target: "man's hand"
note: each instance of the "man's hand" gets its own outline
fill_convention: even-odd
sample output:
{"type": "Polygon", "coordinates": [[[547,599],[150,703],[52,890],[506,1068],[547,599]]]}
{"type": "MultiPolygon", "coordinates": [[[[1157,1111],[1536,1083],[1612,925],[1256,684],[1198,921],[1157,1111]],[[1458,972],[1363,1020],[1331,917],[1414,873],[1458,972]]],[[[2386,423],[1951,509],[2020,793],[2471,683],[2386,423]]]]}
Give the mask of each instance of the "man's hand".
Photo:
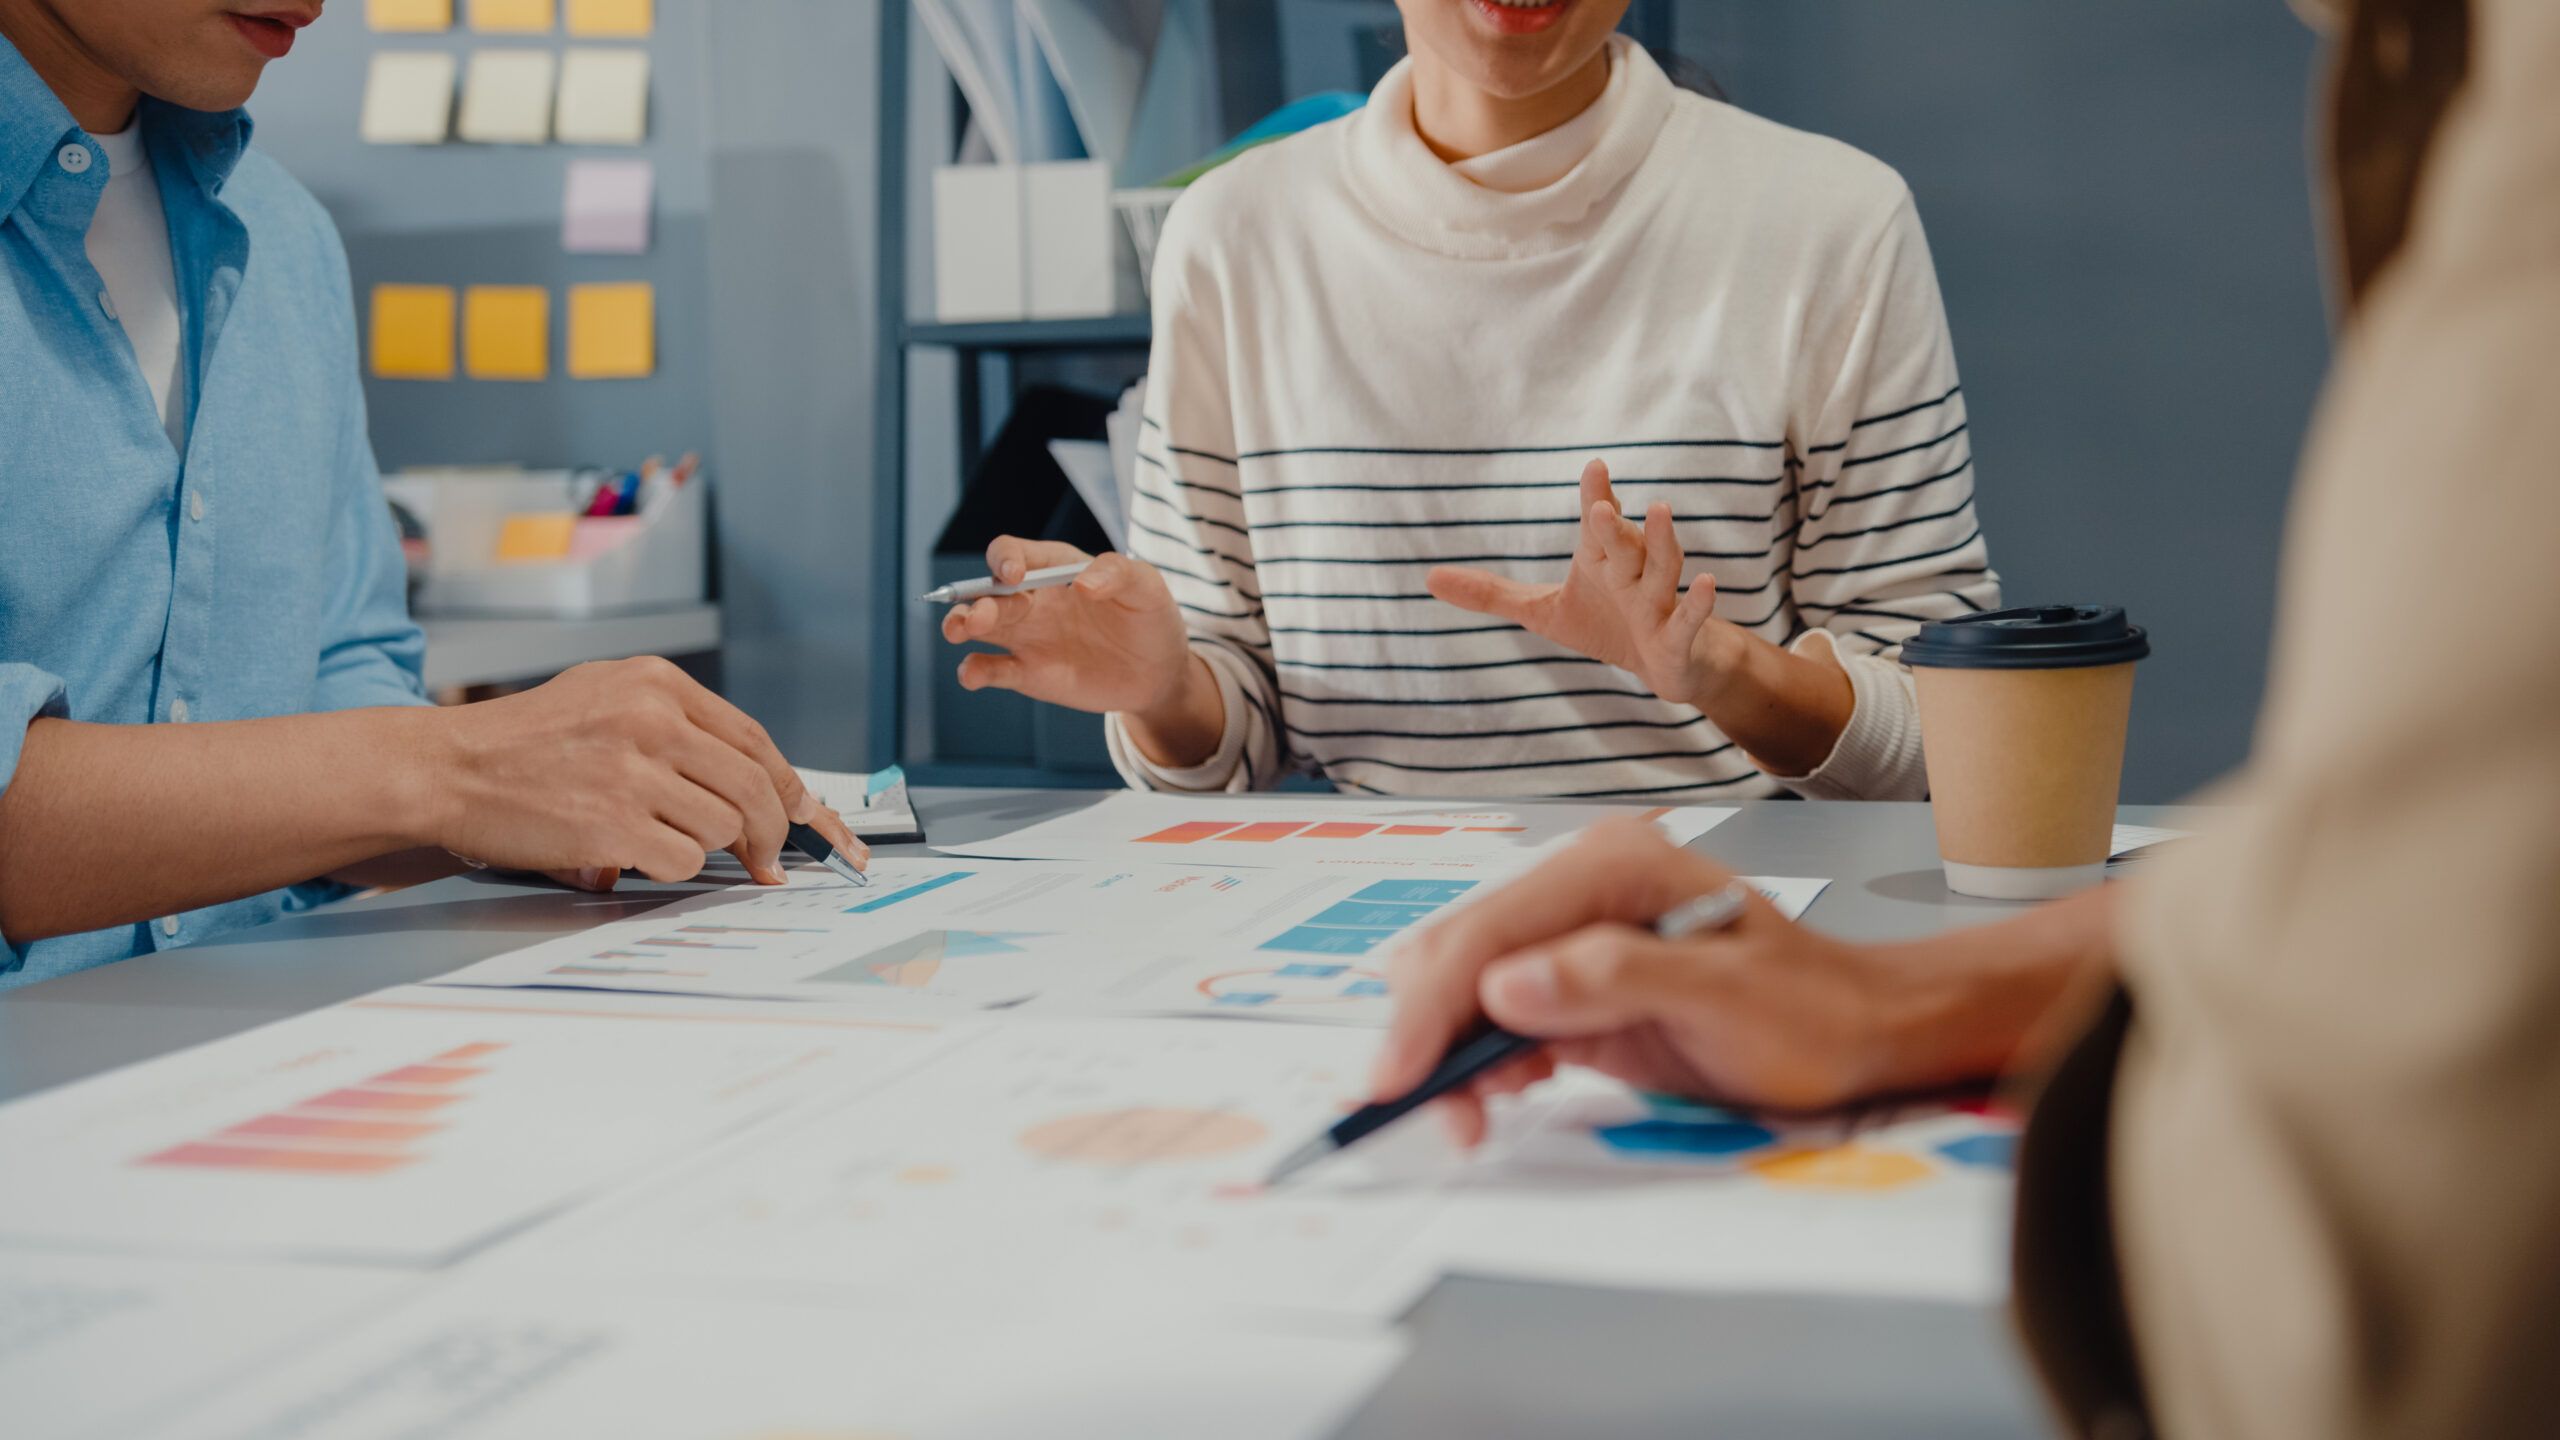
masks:
{"type": "Polygon", "coordinates": [[[1372,1076],[1374,1096],[1385,1100],[1412,1090],[1478,1015],[1551,1044],[1440,1103],[1463,1144],[1483,1137],[1485,1098],[1525,1088],[1566,1062],[1595,1068],[1641,1088],[1776,1110],[1818,1110],[1868,1096],[1998,1076],[2070,1035],[2068,996],[2102,981],[2112,965],[2111,886],[2029,911],[2006,923],[1890,945],[1850,945],[1793,924],[1756,897],[1732,928],[1668,943],[1653,937],[1650,924],[1666,910],[1729,881],[1722,865],[1672,845],[1649,825],[1630,820],[1602,824],[1548,864],[1425,931],[1389,961],[1396,1012],[1372,1076]]]}
{"type": "Polygon", "coordinates": [[[785,883],[778,857],[791,821],[811,824],[858,864],[869,856],[836,814],[809,793],[761,726],[660,658],[584,664],[529,692],[442,712],[445,751],[433,775],[436,844],[497,867],[543,871],[588,888],[608,887],[621,867],[665,882],[692,878],[710,851],[729,850],[761,884],[785,883]]]}
{"type": "Polygon", "coordinates": [[[1723,886],[1731,875],[1715,862],[1672,845],[1649,824],[1631,820],[1605,823],[1549,864],[1421,934],[1390,961],[1396,1012],[1372,1079],[1379,1099],[1410,1091],[1476,1016],[1552,1041],[1542,1054],[1490,1076],[1444,1104],[1461,1141],[1472,1144],[1484,1133],[1483,1098],[1545,1079],[1557,1063],[1585,1064],[1643,1088],[1781,1109],[1820,1109],[1870,1092],[1880,1081],[1875,969],[1858,949],[1793,925],[1755,895],[1742,919],[1727,930],[1669,943],[1652,936],[1651,921],[1682,902],[1723,886]]]}
{"type": "Polygon", "coordinates": [[[1605,462],[1594,458],[1581,475],[1579,536],[1567,579],[1561,584],[1529,584],[1472,568],[1436,567],[1425,582],[1434,596],[1460,608],[1509,620],[1543,637],[1637,675],[1659,698],[1705,708],[1712,700],[1727,668],[1709,653],[1717,637],[1708,626],[1716,603],[1714,578],[1702,572],[1682,594],[1680,578],[1685,559],[1667,502],[1652,505],[1641,527],[1618,512],[1605,462]]]}
{"type": "Polygon", "coordinates": [[[1093,561],[1071,584],[1006,596],[992,596],[957,606],[945,616],[941,632],[952,643],[978,641],[1003,647],[1007,654],[974,653],[963,658],[957,675],[965,689],[1002,688],[1079,710],[1123,713],[1142,749],[1159,763],[1183,766],[1201,763],[1216,749],[1223,731],[1224,705],[1204,661],[1192,654],[1178,609],[1161,574],[1143,562],[1115,553],[1090,558],[1071,545],[1004,537],[989,545],[989,573],[1005,584],[1017,583],[1032,569],[1093,561]]]}

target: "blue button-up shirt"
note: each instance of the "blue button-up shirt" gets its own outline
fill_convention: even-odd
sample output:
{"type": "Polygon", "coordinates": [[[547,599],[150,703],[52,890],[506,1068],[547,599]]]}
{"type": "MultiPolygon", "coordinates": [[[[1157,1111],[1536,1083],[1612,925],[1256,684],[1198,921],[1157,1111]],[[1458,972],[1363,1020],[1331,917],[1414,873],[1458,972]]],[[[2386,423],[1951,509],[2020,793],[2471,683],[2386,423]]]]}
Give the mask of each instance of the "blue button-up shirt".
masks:
{"type": "MultiPolygon", "coordinates": [[[[338,235],[324,209],[274,162],[251,148],[245,113],[200,113],[146,99],[139,115],[170,229],[187,375],[187,446],[173,447],[125,332],[100,301],[106,287],[86,256],[85,237],[110,171],[105,157],[13,47],[0,39],[0,791],[13,780],[27,726],[38,715],[119,724],[215,721],[422,701],[422,637],[405,610],[403,561],[367,437],[347,266],[338,235]]],[[[312,892],[281,891],[131,926],[0,948],[0,988],[65,973],[272,919],[312,892]]],[[[129,823],[136,837],[153,834],[148,815],[129,823]]]]}

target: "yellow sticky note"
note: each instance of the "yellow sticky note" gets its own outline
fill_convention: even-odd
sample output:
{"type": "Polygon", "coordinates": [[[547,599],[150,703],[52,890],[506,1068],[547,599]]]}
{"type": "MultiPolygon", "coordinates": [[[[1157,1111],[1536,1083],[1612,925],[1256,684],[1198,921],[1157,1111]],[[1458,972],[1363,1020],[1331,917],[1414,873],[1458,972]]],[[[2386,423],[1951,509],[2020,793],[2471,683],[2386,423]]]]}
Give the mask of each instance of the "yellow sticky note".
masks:
{"type": "Polygon", "coordinates": [[[566,0],[566,26],[570,35],[632,38],[647,37],[653,32],[653,0],[566,0]]]}
{"type": "Polygon", "coordinates": [[[371,363],[373,375],[383,378],[450,380],[455,368],[455,291],[447,285],[376,284],[371,293],[371,363]]]}
{"type": "Polygon", "coordinates": [[[554,27],[554,0],[469,0],[470,25],[475,31],[495,33],[549,33],[554,27]]]}
{"type": "Polygon", "coordinates": [[[654,290],[649,283],[574,284],[569,291],[568,373],[575,378],[640,378],[654,373],[654,290]]]}
{"type": "Polygon", "coordinates": [[[476,379],[505,380],[544,380],[548,372],[548,291],[545,287],[477,285],[467,288],[463,301],[463,352],[465,373],[476,379]]]}
{"type": "Polygon", "coordinates": [[[366,0],[368,27],[377,32],[423,33],[447,31],[452,23],[452,0],[366,0]]]}
{"type": "Polygon", "coordinates": [[[511,513],[504,520],[498,543],[497,560],[501,562],[547,561],[562,559],[568,554],[577,519],[573,511],[511,513]]]}

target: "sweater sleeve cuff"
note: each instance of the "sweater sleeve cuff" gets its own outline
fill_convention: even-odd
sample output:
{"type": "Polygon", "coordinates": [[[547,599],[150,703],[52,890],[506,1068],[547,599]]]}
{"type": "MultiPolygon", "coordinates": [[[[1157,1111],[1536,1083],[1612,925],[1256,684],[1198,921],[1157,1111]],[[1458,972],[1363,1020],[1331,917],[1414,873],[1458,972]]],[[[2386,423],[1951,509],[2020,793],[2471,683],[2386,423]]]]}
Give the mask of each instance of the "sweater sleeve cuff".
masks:
{"type": "Polygon", "coordinates": [[[1925,762],[1913,684],[1905,668],[1879,656],[1840,654],[1830,632],[1816,628],[1799,637],[1790,648],[1796,654],[1826,658],[1841,666],[1851,681],[1854,697],[1852,714],[1824,763],[1802,776],[1773,776],[1805,799],[1916,801],[1928,798],[1925,762]]]}
{"type": "Polygon", "coordinates": [[[1116,711],[1106,716],[1106,741],[1116,769],[1132,787],[1147,790],[1203,793],[1226,790],[1238,769],[1247,737],[1248,713],[1239,682],[1225,664],[1227,657],[1221,647],[1195,642],[1192,649],[1204,658],[1217,686],[1224,717],[1220,743],[1210,758],[1198,766],[1180,768],[1161,766],[1148,759],[1127,735],[1123,716],[1116,711]]]}
{"type": "MultiPolygon", "coordinates": [[[[61,679],[28,664],[0,664],[0,793],[4,793],[13,780],[28,727],[35,718],[68,718],[67,694],[61,679]]],[[[19,971],[25,962],[24,950],[0,936],[0,976],[19,971]]]]}

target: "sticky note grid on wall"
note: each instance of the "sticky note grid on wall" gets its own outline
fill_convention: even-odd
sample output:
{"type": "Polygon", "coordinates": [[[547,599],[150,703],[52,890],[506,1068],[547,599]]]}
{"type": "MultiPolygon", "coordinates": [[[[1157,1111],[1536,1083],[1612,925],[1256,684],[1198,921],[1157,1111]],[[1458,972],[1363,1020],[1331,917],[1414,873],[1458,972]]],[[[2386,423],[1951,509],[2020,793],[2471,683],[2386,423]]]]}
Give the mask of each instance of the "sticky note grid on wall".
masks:
{"type": "MultiPolygon", "coordinates": [[[[372,287],[369,310],[369,369],[377,379],[451,381],[459,374],[475,381],[543,381],[552,373],[552,295],[546,286],[472,285],[459,294],[453,286],[385,283],[372,287]]],[[[654,286],[645,282],[575,284],[568,287],[564,372],[575,380],[645,379],[655,373],[656,299],[654,286]]]]}

